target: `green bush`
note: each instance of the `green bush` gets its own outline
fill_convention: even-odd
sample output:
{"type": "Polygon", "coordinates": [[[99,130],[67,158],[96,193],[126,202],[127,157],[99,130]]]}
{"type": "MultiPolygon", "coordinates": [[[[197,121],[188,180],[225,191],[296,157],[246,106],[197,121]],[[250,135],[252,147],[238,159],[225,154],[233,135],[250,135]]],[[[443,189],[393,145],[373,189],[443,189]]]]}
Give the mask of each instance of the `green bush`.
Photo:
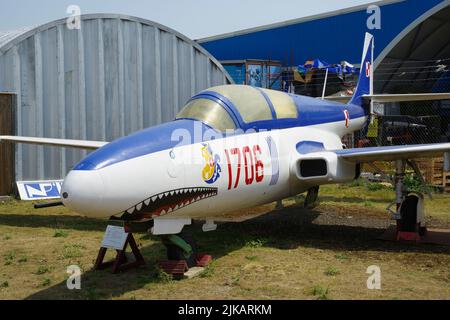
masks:
{"type": "Polygon", "coordinates": [[[423,186],[420,181],[416,176],[411,174],[407,174],[404,179],[404,184],[408,192],[421,193],[423,193],[425,188],[423,186]]]}

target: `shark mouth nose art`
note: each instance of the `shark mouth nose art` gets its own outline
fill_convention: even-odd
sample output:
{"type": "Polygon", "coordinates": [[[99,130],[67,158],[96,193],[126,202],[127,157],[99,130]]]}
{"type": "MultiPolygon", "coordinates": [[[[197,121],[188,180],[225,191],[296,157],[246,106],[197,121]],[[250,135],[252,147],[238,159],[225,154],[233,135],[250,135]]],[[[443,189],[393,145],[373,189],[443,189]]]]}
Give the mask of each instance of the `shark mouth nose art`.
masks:
{"type": "Polygon", "coordinates": [[[179,210],[200,201],[217,196],[218,192],[218,188],[205,188],[201,187],[199,188],[185,188],[168,191],[155,195],[141,202],[122,213],[120,219],[127,221],[137,221],[148,220],[168,214],[179,210]]]}

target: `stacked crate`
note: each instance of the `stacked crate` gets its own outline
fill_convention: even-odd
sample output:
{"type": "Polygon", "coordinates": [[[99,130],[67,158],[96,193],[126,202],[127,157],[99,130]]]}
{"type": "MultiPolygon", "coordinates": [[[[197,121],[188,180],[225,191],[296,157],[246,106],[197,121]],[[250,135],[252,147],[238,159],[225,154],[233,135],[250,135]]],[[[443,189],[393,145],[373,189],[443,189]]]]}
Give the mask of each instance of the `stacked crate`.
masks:
{"type": "Polygon", "coordinates": [[[418,160],[417,162],[424,176],[425,181],[430,185],[442,188],[444,192],[450,193],[450,172],[444,172],[444,158],[433,158],[431,159],[426,159],[418,160]]]}

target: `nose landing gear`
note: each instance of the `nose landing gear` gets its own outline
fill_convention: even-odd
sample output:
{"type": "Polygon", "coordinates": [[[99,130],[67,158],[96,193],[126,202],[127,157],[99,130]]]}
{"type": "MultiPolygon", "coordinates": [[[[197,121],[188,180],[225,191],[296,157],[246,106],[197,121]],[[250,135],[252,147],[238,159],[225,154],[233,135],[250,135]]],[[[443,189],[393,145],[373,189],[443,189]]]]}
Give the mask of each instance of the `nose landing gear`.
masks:
{"type": "Polygon", "coordinates": [[[309,189],[304,202],[304,208],[308,209],[312,209],[317,206],[317,201],[319,194],[319,186],[317,186],[310,189],[309,189]]]}
{"type": "Polygon", "coordinates": [[[162,243],[166,246],[168,261],[161,261],[159,264],[160,268],[170,275],[175,279],[179,280],[185,278],[191,278],[200,275],[206,266],[211,263],[213,257],[203,254],[198,254],[197,246],[193,238],[185,233],[181,233],[177,235],[171,235],[161,236],[162,243]]]}
{"type": "Polygon", "coordinates": [[[162,236],[161,239],[167,250],[167,256],[168,260],[173,261],[178,261],[185,260],[189,268],[197,266],[197,247],[195,242],[192,237],[191,237],[185,233],[181,233],[177,235],[162,236]]]}

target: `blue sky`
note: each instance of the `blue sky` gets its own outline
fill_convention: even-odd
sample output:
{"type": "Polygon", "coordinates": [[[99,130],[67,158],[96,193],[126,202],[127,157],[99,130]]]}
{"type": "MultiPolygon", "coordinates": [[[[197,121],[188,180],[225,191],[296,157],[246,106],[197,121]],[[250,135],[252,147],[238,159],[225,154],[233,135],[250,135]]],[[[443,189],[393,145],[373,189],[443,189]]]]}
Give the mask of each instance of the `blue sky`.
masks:
{"type": "Polygon", "coordinates": [[[66,10],[69,5],[76,5],[80,6],[82,13],[118,13],[136,16],[155,21],[172,28],[191,38],[195,39],[243,29],[322,13],[373,2],[365,0],[323,0],[317,1],[303,0],[180,0],[46,0],[1,0],[0,21],[0,31],[8,31],[27,26],[35,26],[67,16],[66,10]]]}

